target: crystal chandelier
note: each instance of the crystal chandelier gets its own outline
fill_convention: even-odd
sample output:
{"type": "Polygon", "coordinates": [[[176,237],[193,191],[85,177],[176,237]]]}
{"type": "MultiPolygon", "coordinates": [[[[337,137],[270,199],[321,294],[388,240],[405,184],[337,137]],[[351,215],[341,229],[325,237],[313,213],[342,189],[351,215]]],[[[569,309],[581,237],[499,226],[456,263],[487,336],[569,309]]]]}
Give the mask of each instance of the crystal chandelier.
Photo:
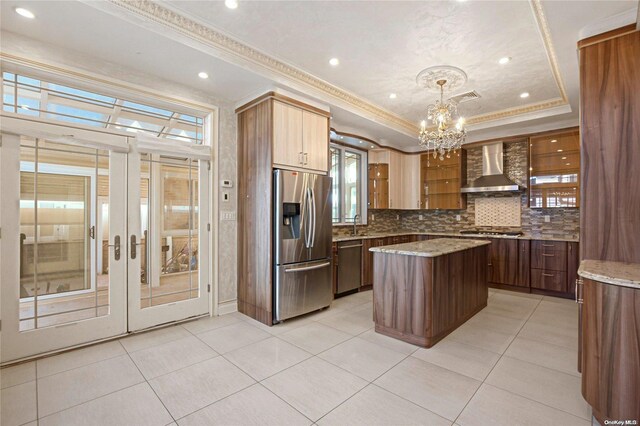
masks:
{"type": "Polygon", "coordinates": [[[452,150],[454,153],[460,148],[466,137],[466,131],[464,128],[464,118],[459,116],[456,104],[450,101],[446,102],[443,101],[444,86],[448,81],[445,79],[436,80],[436,83],[440,88],[440,100],[436,100],[434,104],[430,104],[427,108],[427,119],[421,122],[421,129],[419,135],[419,145],[428,152],[432,152],[435,159],[439,154],[441,161],[445,156],[449,158],[452,150]],[[427,120],[431,121],[436,130],[431,130],[427,128],[427,120]]]}

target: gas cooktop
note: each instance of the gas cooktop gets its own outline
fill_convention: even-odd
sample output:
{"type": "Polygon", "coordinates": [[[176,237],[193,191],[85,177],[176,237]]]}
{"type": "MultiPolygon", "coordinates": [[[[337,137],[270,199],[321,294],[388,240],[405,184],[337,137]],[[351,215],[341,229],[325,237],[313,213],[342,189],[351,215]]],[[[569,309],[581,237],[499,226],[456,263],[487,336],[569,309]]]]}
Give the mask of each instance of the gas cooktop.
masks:
{"type": "Polygon", "coordinates": [[[459,232],[462,234],[485,235],[504,236],[520,236],[524,234],[520,231],[505,231],[485,230],[464,230],[459,232]]]}

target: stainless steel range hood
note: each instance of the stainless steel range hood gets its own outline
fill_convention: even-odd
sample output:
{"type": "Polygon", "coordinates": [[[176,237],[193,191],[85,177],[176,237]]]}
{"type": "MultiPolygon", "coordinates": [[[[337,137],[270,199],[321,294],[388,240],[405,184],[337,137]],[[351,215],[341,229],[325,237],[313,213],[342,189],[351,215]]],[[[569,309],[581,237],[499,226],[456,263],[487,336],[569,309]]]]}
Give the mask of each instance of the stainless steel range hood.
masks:
{"type": "Polygon", "coordinates": [[[482,165],[483,169],[482,176],[476,179],[469,184],[461,188],[461,193],[494,192],[508,192],[521,191],[524,189],[505,175],[503,169],[503,142],[482,146],[482,165]]]}

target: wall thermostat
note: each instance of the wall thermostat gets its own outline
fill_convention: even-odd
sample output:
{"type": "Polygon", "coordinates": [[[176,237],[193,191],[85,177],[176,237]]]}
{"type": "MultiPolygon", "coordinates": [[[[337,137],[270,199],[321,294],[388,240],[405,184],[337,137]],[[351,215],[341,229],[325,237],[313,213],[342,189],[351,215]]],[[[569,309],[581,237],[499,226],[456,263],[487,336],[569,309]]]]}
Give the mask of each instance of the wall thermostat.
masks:
{"type": "Polygon", "coordinates": [[[233,187],[233,184],[231,180],[222,180],[221,182],[221,186],[226,188],[230,188],[233,187]]]}

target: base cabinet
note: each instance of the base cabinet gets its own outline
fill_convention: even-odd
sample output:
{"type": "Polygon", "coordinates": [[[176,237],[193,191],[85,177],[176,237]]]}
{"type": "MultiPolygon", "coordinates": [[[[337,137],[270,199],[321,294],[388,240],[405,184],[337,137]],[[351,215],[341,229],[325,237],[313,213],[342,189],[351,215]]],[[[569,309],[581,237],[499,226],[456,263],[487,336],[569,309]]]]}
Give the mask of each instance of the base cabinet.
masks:
{"type": "Polygon", "coordinates": [[[587,279],[583,279],[581,340],[582,394],[587,402],[592,406],[594,415],[603,426],[607,420],[640,420],[640,289],[613,285],[587,279]]]}

